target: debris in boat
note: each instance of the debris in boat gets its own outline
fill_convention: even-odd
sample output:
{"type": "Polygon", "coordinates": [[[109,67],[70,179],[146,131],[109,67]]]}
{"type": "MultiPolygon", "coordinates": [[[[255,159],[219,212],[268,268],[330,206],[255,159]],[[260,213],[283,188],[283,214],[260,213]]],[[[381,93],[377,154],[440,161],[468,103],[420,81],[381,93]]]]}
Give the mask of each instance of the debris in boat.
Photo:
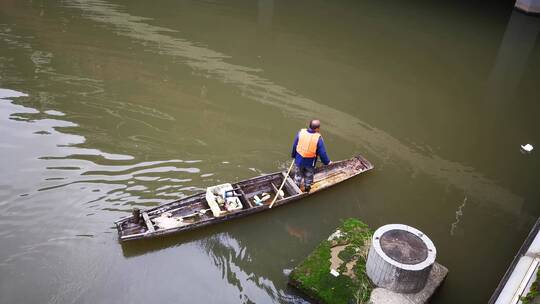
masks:
{"type": "Polygon", "coordinates": [[[256,194],[254,197],[254,203],[259,206],[263,204],[263,203],[271,198],[271,195],[267,193],[263,193],[261,194],[262,198],[259,198],[256,194]]]}
{"type": "Polygon", "coordinates": [[[224,213],[239,210],[243,208],[243,206],[238,196],[240,195],[235,192],[236,191],[230,183],[227,183],[215,186],[208,187],[206,193],[206,200],[212,212],[215,217],[221,217],[224,213]],[[222,210],[223,207],[226,210],[222,210]]]}
{"type": "Polygon", "coordinates": [[[530,144],[524,144],[526,145],[521,145],[521,149],[526,152],[530,152],[535,148],[530,144]]]}
{"type": "Polygon", "coordinates": [[[210,208],[206,209],[199,210],[199,214],[202,215],[207,214],[205,213],[211,210],[210,208]]]}
{"type": "Polygon", "coordinates": [[[167,229],[179,227],[186,225],[181,217],[172,217],[172,214],[169,212],[165,212],[160,215],[160,216],[153,219],[154,224],[160,228],[163,229],[167,229]]]}
{"type": "Polygon", "coordinates": [[[261,201],[264,201],[262,202],[269,200],[271,197],[271,195],[267,193],[263,193],[262,196],[261,201]]]}

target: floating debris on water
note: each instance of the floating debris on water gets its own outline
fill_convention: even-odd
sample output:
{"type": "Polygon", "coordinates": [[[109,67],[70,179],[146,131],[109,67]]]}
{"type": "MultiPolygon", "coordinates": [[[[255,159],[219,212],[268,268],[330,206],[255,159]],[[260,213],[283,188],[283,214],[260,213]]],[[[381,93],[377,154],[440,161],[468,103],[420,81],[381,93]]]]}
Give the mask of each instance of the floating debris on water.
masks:
{"type": "Polygon", "coordinates": [[[467,196],[466,195],[462,203],[458,208],[458,209],[455,213],[455,215],[456,221],[451,224],[450,235],[452,235],[453,236],[457,227],[463,214],[463,209],[466,205],[467,200],[467,196]]]}
{"type": "Polygon", "coordinates": [[[522,151],[530,153],[534,148],[531,144],[524,144],[526,145],[521,145],[521,147],[522,151]]]}

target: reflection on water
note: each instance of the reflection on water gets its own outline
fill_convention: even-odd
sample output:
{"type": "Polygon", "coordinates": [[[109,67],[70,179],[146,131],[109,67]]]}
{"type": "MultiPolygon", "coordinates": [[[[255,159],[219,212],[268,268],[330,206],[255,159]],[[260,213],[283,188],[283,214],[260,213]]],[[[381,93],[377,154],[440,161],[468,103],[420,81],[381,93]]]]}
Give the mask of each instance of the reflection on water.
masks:
{"type": "MultiPolygon", "coordinates": [[[[217,271],[218,282],[214,282],[212,294],[207,297],[212,298],[217,294],[224,294],[222,301],[227,302],[230,296],[234,296],[240,303],[261,303],[268,302],[295,303],[309,303],[294,293],[290,293],[280,288],[276,287],[273,281],[261,275],[261,265],[267,263],[269,259],[281,257],[268,256],[264,249],[270,245],[261,244],[257,246],[247,246],[240,240],[235,238],[232,234],[223,231],[223,224],[217,227],[211,227],[202,231],[195,231],[191,234],[177,235],[162,239],[156,239],[145,242],[124,243],[122,246],[125,257],[135,259],[151,252],[170,251],[174,248],[178,251],[190,251],[189,258],[183,262],[188,263],[194,263],[191,259],[195,255],[203,255],[204,259],[197,259],[194,266],[198,272],[204,273],[217,271]]],[[[176,257],[181,261],[184,256],[179,253],[176,257]]],[[[206,285],[203,279],[199,284],[206,285]]]]}
{"type": "Polygon", "coordinates": [[[261,28],[262,30],[267,31],[271,30],[272,26],[273,18],[274,4],[274,0],[258,0],[258,24],[261,28]]]}
{"type": "Polygon", "coordinates": [[[498,53],[495,64],[491,73],[489,81],[489,88],[488,100],[492,102],[494,100],[498,103],[504,102],[513,96],[526,70],[530,55],[533,51],[538,36],[540,32],[540,19],[516,10],[514,10],[511,15],[503,38],[498,53]]]}
{"type": "MultiPolygon", "coordinates": [[[[132,205],[139,205],[149,202],[155,204],[169,201],[173,198],[183,197],[183,193],[196,192],[202,189],[181,184],[190,181],[189,174],[197,174],[201,171],[191,165],[200,161],[169,160],[145,162],[133,164],[126,164],[133,156],[108,153],[95,149],[77,147],[86,142],[84,137],[63,132],[65,128],[78,126],[70,122],[58,119],[61,112],[50,110],[42,113],[35,109],[15,104],[7,98],[28,96],[25,94],[3,89],[4,97],[1,104],[1,130],[4,135],[2,145],[6,152],[3,160],[5,179],[10,172],[35,170],[39,168],[47,169],[43,173],[30,176],[34,179],[29,181],[27,176],[16,175],[10,180],[18,185],[39,185],[38,189],[26,190],[19,194],[30,194],[28,192],[49,190],[76,184],[84,184],[99,191],[102,184],[115,185],[113,190],[90,202],[120,202],[132,205]],[[98,157],[108,161],[108,165],[102,165],[86,159],[98,157]],[[36,149],[27,149],[33,145],[36,149]],[[160,190],[156,194],[155,187],[160,190]]],[[[9,192],[6,198],[14,194],[9,192]]]]}
{"type": "Polygon", "coordinates": [[[221,271],[222,279],[227,281],[227,283],[238,288],[238,292],[240,296],[240,301],[244,303],[260,303],[268,301],[269,296],[273,301],[293,300],[294,298],[275,288],[273,282],[254,273],[257,268],[254,263],[247,247],[241,245],[238,241],[226,234],[219,234],[211,237],[200,243],[215,265],[221,271]]]}

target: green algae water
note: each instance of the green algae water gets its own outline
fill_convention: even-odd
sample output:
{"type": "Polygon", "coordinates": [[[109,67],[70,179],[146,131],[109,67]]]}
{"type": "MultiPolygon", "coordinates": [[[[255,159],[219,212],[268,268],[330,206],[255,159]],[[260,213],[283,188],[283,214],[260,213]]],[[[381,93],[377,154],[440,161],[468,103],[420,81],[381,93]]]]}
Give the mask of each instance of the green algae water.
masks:
{"type": "Polygon", "coordinates": [[[540,46],[538,19],[512,11],[512,3],[469,1],[438,2],[428,1],[198,1],[50,0],[2,0],[0,8],[0,303],[304,303],[301,294],[287,286],[287,274],[339,225],[342,218],[357,217],[374,229],[388,223],[405,223],[426,232],[438,248],[438,261],[451,271],[431,303],[485,303],[540,212],[540,129],[537,124],[540,113],[540,46]],[[361,153],[376,166],[371,172],[290,206],[167,238],[120,245],[112,222],[129,214],[133,207],[146,208],[194,194],[216,184],[243,179],[287,168],[293,136],[311,117],[322,120],[322,131],[330,158],[337,161],[361,153]],[[522,153],[519,146],[530,142],[535,148],[531,153],[522,153]]]}

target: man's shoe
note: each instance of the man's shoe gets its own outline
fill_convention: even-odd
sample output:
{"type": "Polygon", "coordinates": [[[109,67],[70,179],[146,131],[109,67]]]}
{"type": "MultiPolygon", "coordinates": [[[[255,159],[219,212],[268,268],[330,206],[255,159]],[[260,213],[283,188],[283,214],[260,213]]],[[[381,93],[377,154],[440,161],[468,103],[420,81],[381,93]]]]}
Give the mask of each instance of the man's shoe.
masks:
{"type": "Polygon", "coordinates": [[[311,188],[311,186],[306,186],[305,188],[305,192],[308,193],[310,192],[311,188]]]}

